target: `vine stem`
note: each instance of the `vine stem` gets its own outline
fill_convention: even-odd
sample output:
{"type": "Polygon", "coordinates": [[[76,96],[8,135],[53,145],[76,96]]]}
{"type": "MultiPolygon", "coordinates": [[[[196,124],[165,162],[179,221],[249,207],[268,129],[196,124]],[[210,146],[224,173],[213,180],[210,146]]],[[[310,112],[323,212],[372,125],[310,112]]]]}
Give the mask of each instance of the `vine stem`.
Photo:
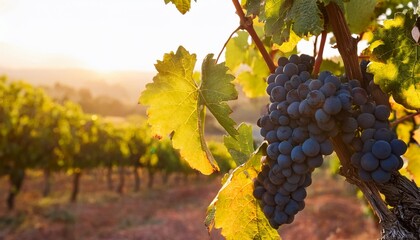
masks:
{"type": "Polygon", "coordinates": [[[275,72],[276,67],[265,47],[261,40],[258,36],[254,28],[253,27],[253,23],[252,18],[246,17],[241,5],[240,4],[238,0],[232,0],[236,10],[236,12],[240,19],[240,27],[241,29],[245,29],[250,35],[264,59],[271,73],[275,72]]]}
{"type": "Polygon", "coordinates": [[[325,7],[327,14],[329,18],[329,23],[333,30],[334,36],[336,37],[337,47],[339,52],[343,59],[347,79],[357,79],[361,82],[363,87],[366,89],[369,84],[363,81],[363,76],[359,66],[357,51],[357,39],[354,39],[351,35],[351,33],[348,27],[343,13],[338,5],[334,3],[330,3],[325,7]]]}
{"type": "Polygon", "coordinates": [[[400,123],[416,116],[420,115],[420,111],[417,111],[417,112],[407,115],[401,118],[397,119],[391,123],[390,122],[390,127],[393,127],[400,123]]]}
{"type": "Polygon", "coordinates": [[[323,31],[322,32],[320,46],[320,47],[317,54],[316,60],[314,66],[313,75],[317,76],[320,70],[320,67],[322,63],[323,57],[323,53],[326,41],[327,33],[327,31],[325,30],[323,31]]]}
{"type": "Polygon", "coordinates": [[[217,57],[216,62],[217,63],[222,53],[226,47],[228,43],[232,37],[237,31],[241,29],[241,26],[238,26],[230,35],[227,40],[224,44],[222,48],[217,57]]]}

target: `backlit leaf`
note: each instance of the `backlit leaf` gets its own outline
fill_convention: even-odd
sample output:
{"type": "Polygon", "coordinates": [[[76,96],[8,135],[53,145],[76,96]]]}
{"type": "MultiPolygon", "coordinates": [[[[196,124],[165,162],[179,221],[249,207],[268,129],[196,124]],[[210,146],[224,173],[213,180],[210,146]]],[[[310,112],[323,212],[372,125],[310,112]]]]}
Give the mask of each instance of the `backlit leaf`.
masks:
{"type": "Polygon", "coordinates": [[[206,225],[216,228],[222,228],[221,233],[227,239],[281,239],[277,231],[270,226],[259,204],[252,194],[253,190],[253,180],[257,175],[260,170],[261,165],[260,160],[262,156],[262,149],[267,144],[263,144],[252,156],[246,163],[236,168],[231,174],[213,201],[208,208],[207,212],[206,225]]]}
{"type": "Polygon", "coordinates": [[[410,109],[420,109],[420,45],[415,42],[411,35],[412,29],[416,21],[416,17],[409,14],[405,15],[401,14],[396,14],[394,19],[384,21],[384,26],[375,32],[371,45],[372,53],[372,62],[368,67],[368,71],[374,74],[374,82],[379,85],[384,92],[391,94],[397,102],[410,109]]]}
{"type": "Polygon", "coordinates": [[[219,122],[230,134],[237,134],[236,130],[233,125],[235,124],[228,116],[231,111],[224,101],[235,99],[237,95],[236,91],[231,83],[233,76],[226,74],[227,68],[222,64],[216,64],[212,57],[214,55],[208,55],[205,59],[202,66],[202,78],[200,81],[194,80],[193,68],[196,62],[196,54],[191,54],[181,46],[176,53],[165,54],[163,61],[158,61],[155,66],[158,73],[153,79],[153,83],[147,84],[146,89],[141,94],[139,102],[149,106],[147,110],[148,118],[148,122],[151,126],[151,130],[155,135],[162,136],[172,136],[172,143],[175,149],[179,149],[182,157],[189,163],[191,167],[200,171],[204,174],[209,174],[219,169],[204,140],[204,125],[205,107],[208,107],[219,122]]]}
{"type": "Polygon", "coordinates": [[[238,165],[242,164],[248,160],[254,151],[254,145],[252,133],[252,126],[242,123],[238,128],[239,135],[236,138],[236,139],[230,136],[224,136],[224,143],[229,152],[236,163],[238,165]]]}
{"type": "Polygon", "coordinates": [[[167,4],[170,2],[174,4],[180,13],[184,14],[190,10],[191,4],[191,0],[164,0],[166,5],[167,4]]]}
{"type": "Polygon", "coordinates": [[[366,29],[375,18],[375,7],[378,1],[374,0],[352,0],[344,3],[345,15],[346,20],[351,32],[358,34],[365,31],[366,29]]]}
{"type": "Polygon", "coordinates": [[[417,144],[414,143],[410,144],[408,149],[404,156],[407,160],[408,161],[406,170],[408,171],[411,176],[411,177],[416,183],[418,186],[420,183],[420,163],[419,159],[420,151],[420,146],[417,144]]]}

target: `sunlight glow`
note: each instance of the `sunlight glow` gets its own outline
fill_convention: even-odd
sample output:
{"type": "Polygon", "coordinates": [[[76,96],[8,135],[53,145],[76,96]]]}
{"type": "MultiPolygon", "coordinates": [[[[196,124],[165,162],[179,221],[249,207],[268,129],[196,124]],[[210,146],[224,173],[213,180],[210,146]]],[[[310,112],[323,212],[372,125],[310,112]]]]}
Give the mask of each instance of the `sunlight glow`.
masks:
{"type": "Polygon", "coordinates": [[[0,50],[2,43],[17,49],[26,49],[37,52],[36,56],[13,52],[8,55],[13,56],[3,60],[0,54],[0,66],[7,67],[32,67],[34,57],[46,67],[60,65],[58,66],[76,67],[71,62],[78,63],[87,68],[101,71],[124,70],[153,70],[156,59],[161,59],[164,53],[176,50],[181,44],[192,53],[197,53],[199,63],[209,53],[218,53],[232,30],[236,28],[238,22],[238,18],[232,5],[223,0],[202,1],[197,3],[193,2],[191,10],[185,15],[181,15],[172,4],[165,5],[163,0],[144,1],[134,0],[95,0],[75,1],[53,0],[0,0],[0,50]],[[69,59],[65,65],[56,62],[65,60],[50,57],[54,55],[64,57],[69,59]]]}

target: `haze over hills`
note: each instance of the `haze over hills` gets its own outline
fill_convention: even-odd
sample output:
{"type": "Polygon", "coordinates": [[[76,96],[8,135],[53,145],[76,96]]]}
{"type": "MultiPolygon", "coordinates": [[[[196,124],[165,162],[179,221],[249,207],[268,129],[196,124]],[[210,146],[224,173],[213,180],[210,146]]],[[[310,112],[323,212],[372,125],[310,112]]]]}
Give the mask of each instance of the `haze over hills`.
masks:
{"type": "MultiPolygon", "coordinates": [[[[23,80],[35,86],[42,86],[50,96],[59,101],[66,99],[71,100],[80,104],[85,112],[111,117],[124,117],[134,114],[146,115],[146,107],[138,104],[138,99],[146,84],[152,82],[153,76],[157,73],[151,72],[123,71],[108,73],[99,73],[91,70],[79,69],[32,69],[24,68],[20,69],[4,68],[0,67],[0,76],[5,75],[12,81],[19,80],[23,80]]],[[[255,99],[250,99],[245,96],[239,86],[237,88],[239,95],[237,101],[230,101],[229,104],[234,111],[230,116],[238,123],[245,122],[255,125],[259,117],[265,110],[265,105],[268,100],[264,97],[255,99]]],[[[206,129],[214,135],[223,136],[225,133],[209,111],[206,120],[206,129]]],[[[254,127],[254,135],[259,137],[258,128],[254,127]]]]}
{"type": "Polygon", "coordinates": [[[85,88],[90,90],[92,94],[96,96],[101,95],[111,96],[123,102],[132,104],[137,103],[140,93],[145,87],[146,83],[151,82],[155,73],[151,72],[125,71],[120,71],[109,73],[99,73],[94,71],[82,69],[46,69],[36,68],[32,69],[26,68],[17,69],[0,67],[0,76],[3,75],[7,76],[11,80],[23,80],[36,86],[45,86],[50,87],[58,83],[69,86],[76,89],[85,88]]]}

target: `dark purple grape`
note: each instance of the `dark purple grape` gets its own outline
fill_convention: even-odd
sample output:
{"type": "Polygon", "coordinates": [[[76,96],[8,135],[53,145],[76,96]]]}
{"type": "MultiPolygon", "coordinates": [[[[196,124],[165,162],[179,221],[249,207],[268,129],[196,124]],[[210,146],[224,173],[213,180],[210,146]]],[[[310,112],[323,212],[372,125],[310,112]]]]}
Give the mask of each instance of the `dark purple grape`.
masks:
{"type": "Polygon", "coordinates": [[[293,63],[297,65],[300,63],[301,63],[300,58],[297,54],[292,54],[289,58],[289,62],[293,63]]]}
{"type": "Polygon", "coordinates": [[[372,128],[374,126],[375,120],[375,116],[373,114],[367,113],[362,113],[357,117],[357,121],[359,126],[364,129],[372,128]]]}
{"type": "Polygon", "coordinates": [[[267,83],[269,84],[274,82],[277,75],[275,74],[270,74],[267,79],[267,83]]]}
{"type": "Polygon", "coordinates": [[[322,155],[318,155],[314,157],[309,157],[307,161],[307,163],[309,167],[315,169],[313,168],[317,168],[321,166],[323,162],[323,158],[322,155]]]}
{"type": "Polygon", "coordinates": [[[375,142],[372,147],[372,151],[373,155],[379,159],[383,159],[388,158],[391,153],[392,150],[390,145],[387,141],[381,140],[379,140],[375,142]]]}
{"type": "Polygon", "coordinates": [[[312,138],[308,138],[302,145],[302,150],[306,156],[311,157],[313,157],[319,154],[320,150],[320,146],[318,142],[314,139],[312,138]]]}
{"type": "Polygon", "coordinates": [[[392,151],[395,155],[400,156],[404,154],[407,150],[407,146],[404,141],[403,141],[399,139],[394,139],[390,142],[392,150],[392,151]]]}
{"type": "Polygon", "coordinates": [[[342,108],[340,99],[338,97],[332,96],[327,98],[326,98],[324,103],[323,105],[323,109],[327,114],[334,115],[340,112],[342,108]]]}
{"type": "Polygon", "coordinates": [[[278,145],[278,149],[281,154],[290,155],[291,152],[293,148],[292,144],[288,141],[283,141],[278,145]]]}
{"type": "Polygon", "coordinates": [[[373,171],[371,175],[373,180],[378,183],[384,183],[388,182],[391,178],[391,173],[383,170],[384,169],[379,168],[374,171],[373,171]]]}
{"type": "Polygon", "coordinates": [[[288,204],[286,205],[285,209],[285,213],[290,216],[294,215],[298,212],[299,208],[299,206],[297,202],[293,200],[290,200],[288,204]]]}
{"type": "Polygon", "coordinates": [[[285,100],[286,98],[287,93],[283,86],[276,86],[272,88],[270,95],[276,102],[281,102],[285,100]]]}
{"type": "Polygon", "coordinates": [[[285,57],[280,57],[278,60],[278,65],[285,66],[288,62],[289,64],[289,60],[285,57]]]}
{"type": "Polygon", "coordinates": [[[377,119],[381,121],[387,121],[390,115],[390,111],[389,107],[388,107],[384,105],[379,105],[377,106],[376,107],[374,113],[377,119]]]}
{"type": "Polygon", "coordinates": [[[279,166],[283,169],[291,166],[292,165],[292,161],[290,156],[288,155],[280,154],[277,159],[277,162],[279,166]]]}
{"type": "Polygon", "coordinates": [[[292,149],[291,153],[291,157],[292,161],[297,163],[301,163],[305,161],[306,157],[303,151],[301,146],[296,146],[292,149]]]}
{"type": "Polygon", "coordinates": [[[368,171],[372,171],[376,169],[379,165],[379,161],[372,153],[368,152],[363,155],[361,159],[361,166],[364,170],[368,171]]]}
{"type": "Polygon", "coordinates": [[[308,86],[311,91],[315,90],[319,90],[322,86],[323,85],[321,81],[317,79],[313,80],[311,80],[308,86]]]}
{"type": "Polygon", "coordinates": [[[352,93],[353,99],[354,104],[359,105],[359,106],[365,104],[367,102],[368,98],[367,92],[363,88],[359,87],[356,87],[352,89],[352,93]]]}
{"type": "Polygon", "coordinates": [[[263,188],[265,187],[259,186],[255,188],[254,188],[253,192],[253,196],[258,199],[262,199],[263,194],[267,191],[263,188]]]}
{"type": "Polygon", "coordinates": [[[276,211],[273,219],[275,223],[277,223],[279,225],[285,224],[287,222],[288,218],[288,217],[284,212],[276,211]]]}
{"type": "Polygon", "coordinates": [[[298,188],[295,192],[293,192],[291,196],[292,198],[293,199],[298,202],[302,201],[306,198],[307,194],[305,188],[301,187],[302,188],[298,188]]]}
{"type": "Polygon", "coordinates": [[[290,79],[293,75],[297,75],[299,73],[298,66],[294,63],[289,63],[285,65],[283,69],[283,73],[287,75],[290,79]]]}
{"type": "Polygon", "coordinates": [[[385,159],[380,161],[380,165],[382,169],[389,172],[396,171],[398,169],[399,165],[399,161],[398,157],[393,154],[392,154],[387,158],[385,159]]]}
{"type": "Polygon", "coordinates": [[[331,83],[325,83],[319,90],[323,93],[325,97],[329,97],[334,95],[335,94],[337,89],[335,85],[334,84],[330,82],[331,83]]]}
{"type": "Polygon", "coordinates": [[[280,85],[278,86],[283,86],[283,88],[285,84],[288,80],[289,82],[289,77],[287,75],[283,74],[278,74],[275,79],[275,84],[280,85]]]}
{"type": "Polygon", "coordinates": [[[341,127],[342,131],[349,133],[354,133],[354,132],[357,128],[358,127],[358,123],[356,119],[352,117],[347,117],[349,118],[345,118],[341,123],[341,127]]]}
{"type": "Polygon", "coordinates": [[[263,211],[266,216],[269,217],[273,216],[274,214],[275,207],[274,206],[266,205],[263,207],[263,211]]]}
{"type": "Polygon", "coordinates": [[[332,75],[333,74],[329,71],[322,71],[319,75],[318,80],[320,80],[323,84],[324,82],[327,77],[332,75]]]}

